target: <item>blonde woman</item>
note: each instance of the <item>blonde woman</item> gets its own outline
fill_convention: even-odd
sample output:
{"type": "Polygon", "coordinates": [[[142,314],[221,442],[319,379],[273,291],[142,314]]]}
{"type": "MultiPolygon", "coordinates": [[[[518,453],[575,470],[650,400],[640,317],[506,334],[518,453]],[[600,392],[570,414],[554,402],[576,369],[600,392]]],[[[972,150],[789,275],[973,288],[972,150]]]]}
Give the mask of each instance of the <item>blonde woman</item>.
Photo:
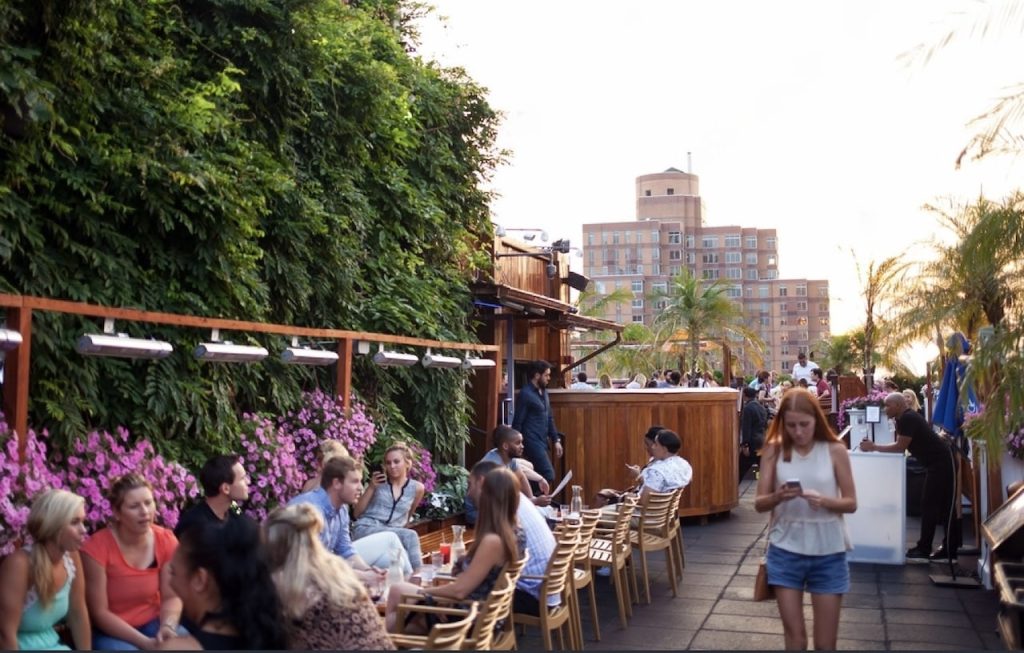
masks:
{"type": "Polygon", "coordinates": [[[273,510],[264,525],[266,555],[289,626],[289,645],[291,649],[320,650],[390,650],[394,647],[362,583],[343,559],[328,552],[318,538],[324,523],[319,511],[310,504],[302,503],[273,510]]]}
{"type": "Polygon", "coordinates": [[[924,414],[916,392],[909,388],[903,390],[901,394],[906,398],[908,408],[919,413],[924,414]]]}
{"type": "Polygon", "coordinates": [[[399,538],[406,551],[413,570],[418,570],[421,565],[422,555],[417,533],[406,527],[424,496],[425,489],[423,484],[410,478],[413,456],[411,449],[404,443],[395,443],[385,451],[383,469],[372,469],[369,483],[353,510],[356,519],[353,534],[356,540],[383,531],[393,531],[399,538]]]}
{"type": "Polygon", "coordinates": [[[316,453],[316,466],[317,470],[316,474],[307,481],[302,488],[302,492],[307,492],[312,491],[319,487],[321,482],[321,471],[324,463],[331,458],[350,455],[346,447],[340,441],[332,439],[325,439],[319,443],[316,453]]]}
{"type": "Polygon", "coordinates": [[[646,387],[647,381],[647,377],[642,373],[638,373],[633,377],[632,381],[625,386],[626,389],[641,389],[646,387]]]}
{"type": "Polygon", "coordinates": [[[76,648],[89,649],[91,645],[91,631],[85,600],[85,587],[79,550],[86,536],[84,499],[67,491],[52,489],[44,492],[33,501],[27,523],[28,531],[34,544],[14,552],[0,564],[0,648],[7,650],[68,650],[59,641],[54,625],[66,617],[76,648]]]}
{"type": "Polygon", "coordinates": [[[599,378],[599,389],[612,389],[612,384],[610,376],[607,374],[601,374],[599,378]]]}

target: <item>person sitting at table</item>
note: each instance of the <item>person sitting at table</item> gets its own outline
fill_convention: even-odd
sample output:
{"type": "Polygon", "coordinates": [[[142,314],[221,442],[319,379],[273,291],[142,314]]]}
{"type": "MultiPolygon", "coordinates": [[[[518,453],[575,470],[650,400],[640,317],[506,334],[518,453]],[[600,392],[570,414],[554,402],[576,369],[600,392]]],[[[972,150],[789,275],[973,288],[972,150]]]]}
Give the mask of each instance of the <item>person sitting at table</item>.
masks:
{"type": "Polygon", "coordinates": [[[158,648],[162,650],[280,650],[287,644],[281,603],[262,552],[259,525],[248,516],[239,516],[222,522],[205,520],[192,523],[183,531],[171,565],[171,586],[183,603],[182,622],[188,633],[163,641],[158,648]]]}
{"type": "MultiPolygon", "coordinates": [[[[491,461],[507,467],[520,480],[521,490],[534,505],[542,507],[550,505],[551,497],[547,494],[549,486],[546,480],[533,470],[532,464],[523,457],[525,449],[523,435],[508,425],[497,425],[492,434],[493,448],[482,457],[480,461],[491,461]],[[538,483],[543,494],[534,496],[530,483],[531,478],[538,483]]],[[[464,500],[467,524],[474,525],[477,515],[477,508],[472,498],[468,494],[464,500]]]]}
{"type": "MultiPolygon", "coordinates": [[[[659,425],[655,425],[648,428],[643,437],[643,443],[647,457],[647,462],[641,467],[634,465],[626,464],[627,469],[634,479],[638,478],[640,470],[644,469],[654,461],[652,447],[654,443],[656,434],[665,428],[659,425]]],[[[617,503],[620,501],[623,495],[630,492],[634,493],[638,490],[640,486],[639,482],[635,482],[632,486],[621,491],[609,488],[605,488],[599,491],[595,496],[595,506],[600,507],[617,503]]]]}
{"type": "Polygon", "coordinates": [[[179,543],[172,531],[154,523],[156,508],[151,485],[145,478],[135,472],[114,479],[108,494],[113,514],[109,526],[98,531],[82,546],[87,604],[94,628],[92,648],[103,650],[151,649],[164,640],[177,634],[182,607],[180,600],[170,585],[170,562],[179,543]]]}
{"type": "Polygon", "coordinates": [[[323,465],[329,459],[340,456],[349,456],[348,449],[340,441],[333,439],[326,439],[321,441],[315,451],[316,474],[305,482],[302,488],[302,492],[308,492],[313,491],[320,486],[321,480],[321,473],[323,465]]]}
{"type": "Polygon", "coordinates": [[[385,450],[383,470],[375,470],[371,475],[370,481],[353,510],[356,520],[352,531],[356,540],[384,531],[393,532],[399,537],[406,551],[413,571],[419,570],[422,560],[418,533],[406,527],[424,496],[425,488],[422,483],[410,478],[413,461],[412,450],[405,443],[395,443],[385,450]]]}
{"type": "Polygon", "coordinates": [[[318,538],[324,527],[323,518],[315,508],[307,503],[273,509],[264,525],[266,555],[289,625],[289,648],[296,650],[393,650],[394,646],[364,585],[344,560],[329,553],[318,538]]]}
{"type": "Polygon", "coordinates": [[[384,531],[353,541],[349,528],[349,507],[357,502],[362,492],[362,472],[354,459],[348,456],[333,457],[325,463],[322,470],[321,486],[314,491],[301,494],[289,501],[288,505],[307,503],[314,505],[324,517],[325,527],[320,536],[323,543],[329,550],[345,559],[364,582],[374,582],[383,575],[394,558],[398,558],[405,576],[411,575],[412,569],[404,548],[397,535],[389,531],[384,531]]]}
{"type": "Polygon", "coordinates": [[[179,537],[185,530],[198,521],[209,521],[218,523],[240,514],[238,503],[248,500],[250,478],[242,464],[239,455],[217,455],[207,460],[199,472],[199,480],[204,492],[204,498],[182,513],[174,530],[175,536],[179,537]]]}
{"type": "Polygon", "coordinates": [[[85,600],[85,582],[79,550],[86,536],[84,498],[63,490],[51,489],[37,496],[32,502],[27,522],[27,529],[33,543],[8,555],[0,566],[0,650],[68,650],[61,642],[53,625],[66,618],[72,638],[77,649],[89,649],[93,640],[85,600]]]}
{"type": "Polygon", "coordinates": [[[663,429],[655,433],[653,442],[650,448],[652,459],[650,463],[642,468],[630,466],[635,472],[640,483],[640,492],[641,498],[648,492],[658,492],[663,493],[686,487],[692,481],[692,466],[678,454],[681,447],[681,439],[674,431],[663,429]]]}
{"type": "Polygon", "coordinates": [[[823,371],[819,368],[816,368],[811,371],[812,377],[811,383],[815,386],[815,395],[820,399],[826,398],[831,396],[831,389],[823,371]]]}
{"type": "MultiPolygon", "coordinates": [[[[387,628],[394,633],[396,629],[397,607],[403,595],[417,593],[428,606],[434,604],[433,596],[469,602],[485,600],[496,584],[504,566],[508,561],[521,558],[526,550],[526,535],[517,523],[517,511],[521,495],[519,481],[508,468],[500,467],[489,472],[482,480],[479,497],[479,511],[474,540],[467,553],[453,565],[453,583],[436,587],[422,587],[405,582],[394,584],[390,587],[386,615],[387,628]]],[[[406,626],[407,632],[422,634],[428,632],[433,624],[421,614],[417,614],[406,626]]]]}

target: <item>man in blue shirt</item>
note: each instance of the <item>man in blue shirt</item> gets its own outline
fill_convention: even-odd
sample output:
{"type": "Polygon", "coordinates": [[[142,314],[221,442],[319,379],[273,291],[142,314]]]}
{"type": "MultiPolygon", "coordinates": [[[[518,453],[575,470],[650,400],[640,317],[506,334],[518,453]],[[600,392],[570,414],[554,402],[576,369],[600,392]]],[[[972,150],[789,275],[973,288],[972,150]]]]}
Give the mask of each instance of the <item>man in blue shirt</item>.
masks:
{"type": "Polygon", "coordinates": [[[551,377],[551,366],[547,361],[539,360],[530,363],[527,367],[527,382],[518,393],[513,415],[512,428],[521,433],[524,439],[524,457],[532,463],[536,471],[550,484],[554,482],[555,472],[548,454],[548,440],[554,444],[556,456],[560,458],[564,453],[554,421],[546,389],[551,377]]]}
{"type": "Polygon", "coordinates": [[[361,473],[355,461],[346,455],[329,459],[323,466],[321,476],[321,487],[297,496],[290,501],[288,505],[308,503],[318,508],[324,519],[325,525],[319,537],[327,549],[345,559],[348,563],[365,582],[374,582],[383,575],[393,559],[397,558],[402,566],[404,575],[409,576],[413,571],[399,537],[394,533],[387,531],[376,533],[353,542],[350,531],[349,506],[356,504],[363,490],[361,473]]]}

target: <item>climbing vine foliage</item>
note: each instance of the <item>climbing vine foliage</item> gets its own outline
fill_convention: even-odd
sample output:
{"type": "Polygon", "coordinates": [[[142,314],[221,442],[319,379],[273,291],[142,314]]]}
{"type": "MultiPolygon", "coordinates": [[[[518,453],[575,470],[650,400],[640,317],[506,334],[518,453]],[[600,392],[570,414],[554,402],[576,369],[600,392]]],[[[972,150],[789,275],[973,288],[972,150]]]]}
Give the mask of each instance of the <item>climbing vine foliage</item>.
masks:
{"type": "MultiPolygon", "coordinates": [[[[374,331],[450,340],[472,340],[466,282],[483,264],[479,243],[491,235],[486,194],[478,186],[501,160],[493,145],[498,116],[485,101],[485,91],[458,69],[443,69],[414,55],[408,8],[400,1],[278,0],[5,0],[0,12],[0,291],[178,313],[374,331]]],[[[32,350],[31,422],[65,440],[122,424],[155,442],[160,450],[191,462],[238,444],[238,418],[245,411],[283,412],[295,406],[303,390],[331,386],[333,371],[290,368],[271,361],[288,344],[283,338],[230,333],[235,342],[257,342],[271,349],[269,361],[253,365],[204,365],[190,358],[191,349],[211,334],[197,330],[118,322],[117,329],[167,339],[177,348],[171,357],[154,363],[82,358],[72,348],[78,335],[101,328],[95,320],[36,312],[32,350]]],[[[443,454],[455,452],[465,437],[468,411],[462,371],[384,370],[357,361],[354,383],[395,436],[412,435],[443,454]]]]}

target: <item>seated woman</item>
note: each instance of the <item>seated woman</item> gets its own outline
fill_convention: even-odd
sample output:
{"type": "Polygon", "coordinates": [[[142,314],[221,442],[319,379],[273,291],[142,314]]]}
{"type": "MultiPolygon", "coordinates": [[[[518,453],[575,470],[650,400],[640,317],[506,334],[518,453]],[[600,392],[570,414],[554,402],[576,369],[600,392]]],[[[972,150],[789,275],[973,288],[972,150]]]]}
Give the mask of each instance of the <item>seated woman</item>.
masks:
{"type": "Polygon", "coordinates": [[[164,650],[281,650],[287,644],[281,604],[267,564],[261,550],[259,526],[251,518],[240,516],[222,523],[206,522],[195,523],[183,533],[171,565],[171,585],[183,604],[182,624],[190,634],[168,638],[157,647],[164,650]]]}
{"type": "Polygon", "coordinates": [[[26,527],[34,543],[10,554],[0,566],[0,650],[67,650],[67,646],[60,643],[54,625],[66,617],[76,647],[83,650],[91,647],[91,632],[85,601],[85,582],[81,572],[81,559],[78,552],[86,536],[84,499],[67,491],[50,489],[33,499],[26,527]]]}
{"type": "Polygon", "coordinates": [[[264,526],[267,559],[283,606],[289,632],[288,648],[302,650],[392,650],[394,646],[363,584],[343,558],[329,553],[318,537],[325,524],[320,513],[310,504],[299,504],[292,506],[280,507],[271,512],[264,526]]]}
{"type": "Polygon", "coordinates": [[[406,551],[413,571],[418,570],[422,560],[418,533],[406,527],[423,498],[425,489],[423,484],[409,477],[413,461],[412,451],[404,443],[395,443],[386,450],[384,458],[384,471],[377,470],[372,473],[370,481],[353,510],[356,519],[353,534],[355,540],[383,531],[391,531],[397,535],[406,551]]]}
{"type": "Polygon", "coordinates": [[[316,450],[316,474],[312,477],[303,485],[302,492],[308,492],[320,487],[322,467],[325,462],[330,459],[337,456],[349,456],[348,450],[340,441],[332,439],[326,439],[320,442],[316,450]]]}
{"type": "MultiPolygon", "coordinates": [[[[490,471],[483,479],[480,487],[479,510],[474,540],[465,557],[459,559],[453,566],[454,582],[438,587],[424,588],[404,582],[390,586],[386,616],[388,629],[395,632],[397,607],[403,594],[419,594],[427,604],[432,604],[434,596],[458,600],[474,601],[485,600],[495,586],[504,565],[510,560],[518,560],[523,556],[526,548],[525,534],[517,523],[517,513],[520,491],[518,479],[509,469],[502,467],[490,471]]],[[[418,614],[417,619],[406,625],[407,632],[426,633],[431,625],[418,614]]]]}
{"type": "Polygon", "coordinates": [[[644,493],[651,491],[663,493],[686,487],[692,479],[692,468],[688,462],[678,455],[681,445],[681,439],[674,431],[663,429],[656,433],[650,448],[652,461],[638,473],[642,497],[644,493]]]}
{"type": "Polygon", "coordinates": [[[82,547],[86,586],[86,600],[94,628],[93,648],[105,650],[153,649],[157,643],[176,634],[181,613],[181,602],[170,586],[170,562],[178,543],[173,532],[154,523],[156,509],[151,486],[140,474],[130,473],[113,480],[108,496],[113,513],[110,525],[94,534],[82,547]]]}

